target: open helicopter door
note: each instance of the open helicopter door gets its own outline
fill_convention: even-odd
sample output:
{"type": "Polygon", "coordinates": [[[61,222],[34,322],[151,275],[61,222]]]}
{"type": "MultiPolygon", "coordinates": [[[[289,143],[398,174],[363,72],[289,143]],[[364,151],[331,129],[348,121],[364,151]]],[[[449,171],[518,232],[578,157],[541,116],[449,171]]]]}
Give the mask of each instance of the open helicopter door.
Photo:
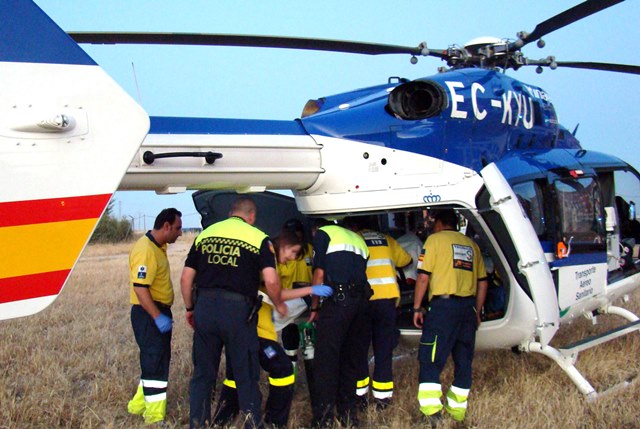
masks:
{"type": "Polygon", "coordinates": [[[0,320],[33,314],[45,308],[57,297],[82,250],[149,128],[149,120],[146,114],[77,44],[31,1],[10,1],[0,9],[0,20],[3,24],[0,42],[0,192],[0,320]]]}
{"type": "Polygon", "coordinates": [[[480,172],[491,197],[491,206],[501,217],[513,241],[518,257],[518,267],[520,271],[526,278],[530,288],[537,315],[536,335],[542,345],[546,346],[555,334],[559,327],[559,320],[558,299],[554,283],[542,248],[531,223],[527,217],[515,194],[504,177],[495,164],[491,163],[480,172]]]}

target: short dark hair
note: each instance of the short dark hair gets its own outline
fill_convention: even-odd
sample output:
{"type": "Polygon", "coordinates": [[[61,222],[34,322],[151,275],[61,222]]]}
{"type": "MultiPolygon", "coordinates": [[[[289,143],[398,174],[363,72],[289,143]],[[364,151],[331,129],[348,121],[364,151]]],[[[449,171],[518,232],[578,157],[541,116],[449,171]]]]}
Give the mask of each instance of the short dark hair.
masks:
{"type": "Polygon", "coordinates": [[[452,227],[458,227],[458,218],[456,213],[454,209],[435,209],[431,215],[434,221],[434,223],[439,220],[443,226],[452,227]]]}
{"type": "Polygon", "coordinates": [[[161,211],[156,218],[154,224],[154,230],[161,230],[165,222],[167,222],[171,225],[176,221],[176,217],[182,217],[182,213],[174,208],[166,208],[161,211]]]}
{"type": "Polygon", "coordinates": [[[287,229],[282,229],[279,235],[273,239],[273,244],[277,254],[281,248],[285,246],[302,245],[302,241],[298,237],[295,232],[287,229]]]}
{"type": "Polygon", "coordinates": [[[294,232],[300,232],[304,233],[304,226],[301,220],[300,220],[296,218],[291,218],[284,223],[282,227],[283,230],[288,230],[294,232]]]}

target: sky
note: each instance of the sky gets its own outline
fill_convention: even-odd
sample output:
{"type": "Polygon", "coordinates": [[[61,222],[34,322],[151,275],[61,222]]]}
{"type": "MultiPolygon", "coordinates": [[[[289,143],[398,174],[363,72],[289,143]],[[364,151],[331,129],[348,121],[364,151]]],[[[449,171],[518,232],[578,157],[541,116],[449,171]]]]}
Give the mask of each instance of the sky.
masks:
{"type": "MultiPolygon", "coordinates": [[[[459,0],[433,0],[361,1],[325,0],[321,2],[226,0],[167,1],[163,0],[86,0],[80,1],[36,0],[37,4],[65,31],[112,31],[253,34],[334,39],[413,46],[425,41],[430,48],[444,49],[452,44],[463,45],[476,37],[489,36],[514,39],[517,31],[532,31],[537,24],[579,3],[575,0],[538,1],[512,0],[463,1],[459,0]]],[[[115,45],[82,45],[85,50],[100,65],[152,116],[171,116],[292,120],[298,118],[307,100],[383,83],[391,76],[415,79],[433,75],[443,63],[438,58],[422,58],[413,66],[406,55],[369,56],[365,55],[255,48],[115,45]]],[[[530,67],[507,73],[524,82],[541,87],[550,95],[561,123],[571,131],[579,124],[577,135],[584,148],[608,153],[619,157],[639,170],[640,158],[637,141],[640,134],[640,76],[617,73],[572,69],[545,70],[540,76],[530,67]]],[[[638,46],[640,39],[640,2],[628,0],[543,37],[547,46],[541,50],[532,43],[524,48],[525,56],[535,59],[553,55],[560,61],[591,61],[640,65],[638,46]]],[[[190,192],[171,196],[139,191],[120,191],[115,194],[114,215],[134,219],[136,229],[150,228],[157,212],[166,207],[175,207],[182,211],[184,227],[199,227],[200,218],[193,205],[190,192]]]]}

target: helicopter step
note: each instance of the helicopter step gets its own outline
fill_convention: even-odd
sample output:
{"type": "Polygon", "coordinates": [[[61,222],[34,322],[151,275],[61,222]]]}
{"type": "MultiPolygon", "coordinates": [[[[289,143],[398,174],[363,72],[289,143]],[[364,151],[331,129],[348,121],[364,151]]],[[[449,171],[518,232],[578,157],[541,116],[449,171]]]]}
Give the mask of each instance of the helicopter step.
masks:
{"type": "Polygon", "coordinates": [[[566,357],[575,358],[579,352],[583,351],[596,346],[636,331],[640,330],[640,319],[617,328],[612,329],[602,334],[592,336],[558,349],[562,355],[566,357]]]}
{"type": "Polygon", "coordinates": [[[520,346],[521,351],[533,352],[542,354],[552,359],[561,367],[574,383],[581,393],[585,395],[589,401],[595,400],[598,396],[616,389],[630,385],[630,380],[626,380],[602,392],[597,392],[581,373],[577,369],[575,365],[579,353],[590,348],[594,347],[623,336],[640,330],[640,318],[631,312],[623,308],[615,306],[609,306],[600,310],[597,314],[611,314],[620,316],[630,321],[627,324],[610,330],[601,334],[588,337],[560,348],[556,348],[536,342],[530,342],[520,346]]]}

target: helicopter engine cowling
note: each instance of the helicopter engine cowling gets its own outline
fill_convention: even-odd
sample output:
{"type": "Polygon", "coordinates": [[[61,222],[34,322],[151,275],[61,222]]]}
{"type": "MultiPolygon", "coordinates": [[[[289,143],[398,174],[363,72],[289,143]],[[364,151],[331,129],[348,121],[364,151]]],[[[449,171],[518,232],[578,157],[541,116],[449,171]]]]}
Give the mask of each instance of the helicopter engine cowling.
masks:
{"type": "Polygon", "coordinates": [[[448,99],[444,88],[439,84],[433,81],[427,80],[417,80],[397,86],[389,95],[389,101],[386,109],[395,116],[401,119],[408,120],[419,120],[429,118],[437,115],[448,106],[448,99]]]}

